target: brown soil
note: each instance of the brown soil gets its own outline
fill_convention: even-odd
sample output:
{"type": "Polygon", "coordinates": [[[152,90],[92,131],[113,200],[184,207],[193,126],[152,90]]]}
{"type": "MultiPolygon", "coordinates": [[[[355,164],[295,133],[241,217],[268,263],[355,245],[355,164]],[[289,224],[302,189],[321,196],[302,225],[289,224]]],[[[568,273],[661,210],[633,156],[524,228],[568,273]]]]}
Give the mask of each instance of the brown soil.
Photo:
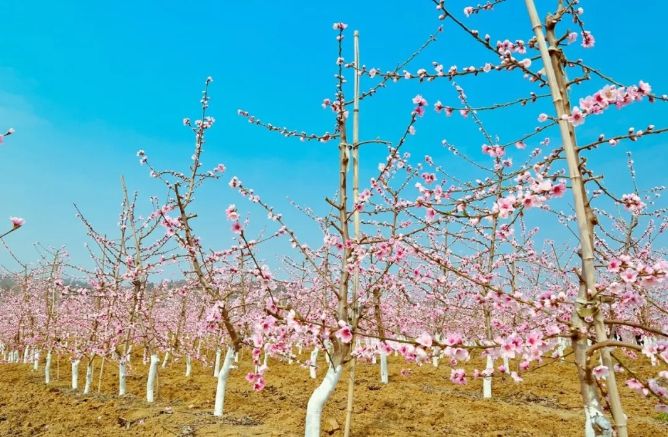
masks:
{"type": "MultiPolygon", "coordinates": [[[[251,366],[245,359],[230,376],[225,402],[225,416],[221,420],[212,416],[215,381],[210,369],[193,364],[193,377],[188,381],[183,375],[183,362],[177,362],[160,371],[158,401],[151,406],[144,401],[147,368],[137,359],[128,380],[128,395],[121,399],[115,396],[117,375],[115,366],[106,363],[101,393],[97,393],[99,362],[96,362],[94,394],[87,396],[72,392],[68,387],[70,378],[69,363],[61,357],[59,366],[54,362],[52,373],[57,379],[48,387],[43,384],[43,376],[26,365],[0,365],[0,436],[11,436],[284,436],[302,435],[307,399],[318,382],[308,378],[308,371],[296,365],[270,362],[265,391],[256,394],[243,378],[251,366]]],[[[449,367],[416,367],[391,359],[389,386],[379,384],[379,367],[358,362],[353,436],[582,436],[583,418],[573,365],[567,362],[550,365],[526,374],[524,383],[517,384],[508,378],[495,380],[493,400],[481,400],[481,381],[470,381],[466,386],[456,386],[449,382],[449,367]],[[400,371],[405,368],[413,371],[410,376],[401,376],[400,371]]],[[[654,404],[623,388],[624,404],[629,420],[630,436],[651,436],[668,435],[668,424],[655,413],[654,404]]],[[[341,435],[345,411],[347,378],[345,373],[323,413],[324,435],[341,435]]],[[[80,387],[84,383],[85,365],[82,361],[80,368],[80,387]]]]}

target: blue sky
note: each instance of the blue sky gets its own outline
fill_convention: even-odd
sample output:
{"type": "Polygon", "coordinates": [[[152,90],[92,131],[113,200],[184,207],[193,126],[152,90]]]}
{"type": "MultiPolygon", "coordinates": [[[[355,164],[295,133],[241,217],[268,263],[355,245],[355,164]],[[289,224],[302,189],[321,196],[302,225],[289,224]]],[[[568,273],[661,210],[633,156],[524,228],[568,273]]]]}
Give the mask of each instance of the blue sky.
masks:
{"type": "MultiPolygon", "coordinates": [[[[361,32],[362,64],[389,69],[412,53],[439,25],[432,2],[424,0],[376,2],[238,1],[127,1],[107,2],[3,0],[0,11],[4,18],[0,52],[0,129],[14,127],[18,131],[0,147],[0,219],[14,215],[26,218],[26,227],[6,240],[24,260],[35,260],[34,241],[50,246],[66,245],[75,262],[85,262],[85,231],[74,216],[74,201],[102,231],[113,233],[121,198],[119,178],[124,174],[131,190],[138,190],[142,199],[165,192],[138,164],[134,153],[142,147],[158,168],[185,168],[190,162],[192,135],[180,125],[182,117],[197,117],[200,89],[206,76],[213,76],[211,112],[217,119],[206,146],[205,161],[211,167],[222,161],[229,170],[223,181],[208,185],[198,198],[198,231],[213,247],[232,241],[223,210],[230,202],[251,210],[225,183],[235,174],[286,215],[291,223],[315,243],[320,238],[308,221],[289,207],[287,197],[320,211],[325,210],[324,196],[332,195],[336,186],[336,145],[311,144],[282,138],[251,126],[235,114],[241,107],[275,124],[318,133],[332,128],[331,113],[320,108],[321,99],[333,96],[336,50],[333,21],[343,21],[361,32]]],[[[668,13],[668,3],[615,1],[582,1],[585,22],[597,39],[596,47],[587,51],[575,46],[571,52],[624,83],[633,84],[642,79],[652,84],[656,93],[667,93],[665,46],[659,32],[668,13]]],[[[429,100],[455,104],[456,97],[451,85],[445,81],[421,86],[398,83],[362,105],[362,137],[397,139],[412,107],[409,99],[419,91],[429,100]]],[[[634,151],[641,188],[665,183],[665,139],[654,137],[635,144],[602,149],[589,160],[618,193],[630,191],[625,170],[625,150],[634,151]]],[[[417,156],[428,154],[446,159],[439,140],[446,138],[482,161],[480,145],[484,142],[470,122],[455,118],[447,119],[428,112],[408,147],[417,156]]],[[[623,111],[612,110],[577,129],[585,141],[603,132],[612,134],[653,123],[660,127],[668,124],[667,105],[642,103],[623,111]]],[[[434,61],[460,67],[495,60],[448,23],[438,41],[409,67],[412,72],[434,61]]],[[[530,39],[530,25],[521,1],[509,1],[490,13],[468,18],[466,22],[495,39],[530,39]]],[[[481,80],[461,80],[473,106],[525,95],[530,88],[517,74],[499,74],[481,80]]],[[[532,129],[539,112],[553,112],[547,102],[525,110],[481,115],[489,130],[503,138],[532,129]]],[[[382,149],[363,152],[363,178],[368,179],[384,155],[382,149]]],[[[580,98],[601,87],[601,81],[575,88],[573,97],[580,98]]],[[[448,6],[459,14],[469,1],[449,1],[448,6]]],[[[264,256],[275,259],[284,248],[275,245],[264,256]]],[[[556,2],[536,1],[543,14],[556,2]]],[[[16,267],[2,251],[0,265],[16,267]]],[[[471,179],[478,176],[456,168],[471,179]]]]}

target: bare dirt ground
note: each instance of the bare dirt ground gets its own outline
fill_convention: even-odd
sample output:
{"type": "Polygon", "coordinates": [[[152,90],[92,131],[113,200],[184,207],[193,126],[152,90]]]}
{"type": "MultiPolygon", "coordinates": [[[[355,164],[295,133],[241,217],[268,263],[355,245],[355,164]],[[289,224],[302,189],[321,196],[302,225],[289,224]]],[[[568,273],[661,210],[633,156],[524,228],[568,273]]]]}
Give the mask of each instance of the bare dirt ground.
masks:
{"type": "MultiPolygon", "coordinates": [[[[70,391],[70,364],[64,357],[53,364],[54,381],[48,387],[44,385],[42,372],[33,372],[28,365],[0,364],[0,436],[297,436],[303,433],[305,410],[309,395],[319,381],[309,379],[307,370],[296,364],[290,365],[270,361],[265,391],[255,394],[243,377],[251,368],[246,355],[230,376],[225,402],[225,416],[221,419],[212,417],[215,382],[211,369],[193,363],[193,376],[189,381],[183,376],[184,362],[176,362],[160,370],[157,402],[151,406],[144,401],[147,367],[135,358],[128,381],[128,395],[123,398],[114,396],[117,389],[117,368],[106,362],[101,392],[97,393],[99,362],[96,362],[94,393],[86,396],[70,391]]],[[[353,436],[582,436],[583,420],[574,365],[567,361],[547,366],[526,374],[524,383],[516,384],[510,378],[495,379],[493,400],[481,399],[481,381],[471,380],[464,386],[456,386],[449,382],[449,367],[415,366],[393,359],[390,363],[390,385],[380,385],[378,366],[360,362],[357,367],[353,436]],[[401,376],[401,369],[410,369],[410,376],[401,376]]],[[[629,418],[630,436],[668,436],[668,423],[654,411],[654,404],[623,387],[624,405],[629,418]]],[[[324,411],[323,429],[325,435],[342,435],[346,401],[346,373],[324,411]]],[[[84,383],[85,365],[83,360],[80,367],[80,388],[84,383]]]]}

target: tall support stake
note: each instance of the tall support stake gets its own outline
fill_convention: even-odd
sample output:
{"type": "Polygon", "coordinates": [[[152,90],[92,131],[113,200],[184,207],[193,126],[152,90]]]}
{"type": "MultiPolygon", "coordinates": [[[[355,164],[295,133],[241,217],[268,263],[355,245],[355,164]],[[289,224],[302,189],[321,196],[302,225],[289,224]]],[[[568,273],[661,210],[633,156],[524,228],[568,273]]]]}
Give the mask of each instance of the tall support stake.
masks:
{"type": "MultiPolygon", "coordinates": [[[[560,66],[557,47],[548,48],[542,26],[533,0],[525,0],[526,6],[544,66],[557,115],[559,128],[571,181],[578,227],[582,262],[582,279],[584,283],[580,287],[573,318],[573,327],[579,331],[586,326],[582,320],[587,313],[593,315],[596,337],[599,342],[608,340],[601,312],[600,299],[597,299],[595,286],[596,282],[593,247],[594,235],[592,221],[587,213],[588,203],[580,168],[574,133],[567,118],[570,112],[564,99],[567,94],[563,70],[560,66]]],[[[621,403],[609,348],[602,348],[601,353],[604,365],[608,366],[609,372],[607,383],[610,407],[618,437],[627,437],[627,421],[621,403]]],[[[592,394],[587,386],[593,385],[582,379],[591,379],[591,375],[581,366],[586,363],[578,362],[583,399],[585,403],[586,423],[591,423],[597,435],[607,435],[610,431],[606,426],[604,418],[600,417],[600,410],[595,399],[591,399],[592,394]]],[[[578,343],[586,343],[586,338],[579,338],[578,343]]],[[[577,332],[578,337],[582,337],[582,332],[577,332]]],[[[582,349],[582,344],[573,347],[582,349]]]]}
{"type": "MultiPolygon", "coordinates": [[[[352,140],[353,194],[353,204],[354,238],[356,242],[359,242],[360,234],[360,220],[359,213],[357,206],[359,195],[359,106],[360,76],[359,71],[360,67],[359,56],[359,31],[354,31],[354,84],[352,140]]],[[[349,373],[347,399],[346,414],[344,430],[344,437],[349,437],[351,429],[354,397],[355,374],[356,360],[353,356],[349,365],[349,373]]],[[[359,273],[359,264],[354,269],[353,278],[352,303],[353,319],[356,326],[358,314],[357,302],[359,291],[360,282],[359,273]]]]}

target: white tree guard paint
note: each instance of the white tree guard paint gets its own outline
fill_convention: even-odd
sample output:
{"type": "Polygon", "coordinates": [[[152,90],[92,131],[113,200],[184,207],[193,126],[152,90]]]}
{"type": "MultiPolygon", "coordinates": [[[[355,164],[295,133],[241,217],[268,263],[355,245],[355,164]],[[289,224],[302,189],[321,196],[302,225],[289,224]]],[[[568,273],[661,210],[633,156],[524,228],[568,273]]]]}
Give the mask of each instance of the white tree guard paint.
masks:
{"type": "Polygon", "coordinates": [[[317,361],[319,350],[316,346],[311,352],[310,357],[309,368],[310,378],[315,379],[317,376],[317,361]]]}
{"type": "Polygon", "coordinates": [[[52,354],[50,350],[47,353],[45,364],[44,373],[45,379],[45,383],[48,384],[50,383],[50,368],[51,366],[52,354]]]}
{"type": "Polygon", "coordinates": [[[162,363],[161,367],[164,369],[165,368],[166,368],[168,361],[170,357],[170,352],[168,349],[165,354],[162,363]]]}
{"type": "Polygon", "coordinates": [[[342,374],[342,366],[335,367],[331,366],[322,382],[314,391],[309,399],[307,406],[305,429],[305,437],[320,437],[320,432],[322,411],[325,404],[333,392],[342,374]]]}
{"type": "Polygon", "coordinates": [[[268,366],[268,360],[269,356],[267,352],[265,351],[263,363],[263,365],[266,369],[268,366]]]}
{"type": "Polygon", "coordinates": [[[612,426],[609,421],[601,411],[596,401],[593,401],[591,405],[584,407],[585,415],[585,428],[584,433],[585,437],[612,437],[613,435],[612,426]]]}
{"type": "MultiPolygon", "coordinates": [[[[492,397],[492,376],[484,376],[483,379],[483,398],[487,399],[492,397]]],[[[488,354],[486,364],[486,371],[491,375],[494,369],[494,361],[492,357],[488,354]]]]}
{"type": "Polygon", "coordinates": [[[440,354],[440,348],[436,346],[433,349],[432,363],[433,367],[438,368],[439,364],[440,354]]]}
{"type": "Polygon", "coordinates": [[[506,372],[510,373],[510,367],[509,358],[504,356],[503,359],[503,364],[506,371],[506,372]]]}
{"type": "Polygon", "coordinates": [[[222,353],[220,347],[216,349],[215,357],[215,361],[213,375],[214,377],[218,377],[220,369],[221,361],[221,355],[222,353]]]}
{"type": "Polygon", "coordinates": [[[186,357],[186,366],[185,375],[186,377],[190,377],[192,373],[192,365],[191,356],[188,354],[186,357]]]}
{"type": "Polygon", "coordinates": [[[390,383],[389,382],[389,375],[387,359],[388,359],[387,354],[383,349],[380,354],[380,371],[381,383],[386,384],[390,383]]]}
{"type": "Polygon", "coordinates": [[[72,390],[77,390],[78,388],[78,373],[80,360],[78,359],[72,361],[71,366],[71,386],[72,390]]]}
{"type": "Polygon", "coordinates": [[[33,354],[33,371],[37,371],[39,368],[40,353],[39,350],[35,350],[33,354]]]}
{"type": "Polygon", "coordinates": [[[218,380],[216,390],[214,410],[214,415],[219,417],[223,415],[224,407],[224,401],[226,385],[231,368],[235,352],[232,347],[228,347],[222,368],[218,375],[218,380]]]}
{"type": "Polygon", "coordinates": [[[158,368],[160,361],[158,354],[154,353],[150,357],[150,364],[147,382],[146,395],[146,401],[152,403],[155,399],[155,391],[158,368]]]}
{"type": "Polygon", "coordinates": [[[568,340],[565,338],[560,337],[558,340],[557,352],[558,356],[562,362],[564,359],[564,352],[568,344],[568,340]]]}
{"type": "Polygon", "coordinates": [[[92,386],[93,380],[93,360],[89,360],[86,369],[85,384],[83,393],[85,394],[89,394],[92,386]]]}
{"type": "Polygon", "coordinates": [[[121,359],[120,363],[119,364],[119,396],[124,396],[126,393],[126,384],[127,368],[127,364],[125,360],[126,359],[121,359]]]}
{"type": "Polygon", "coordinates": [[[24,364],[28,364],[29,362],[29,346],[27,346],[24,348],[23,357],[23,362],[24,364]]]}

